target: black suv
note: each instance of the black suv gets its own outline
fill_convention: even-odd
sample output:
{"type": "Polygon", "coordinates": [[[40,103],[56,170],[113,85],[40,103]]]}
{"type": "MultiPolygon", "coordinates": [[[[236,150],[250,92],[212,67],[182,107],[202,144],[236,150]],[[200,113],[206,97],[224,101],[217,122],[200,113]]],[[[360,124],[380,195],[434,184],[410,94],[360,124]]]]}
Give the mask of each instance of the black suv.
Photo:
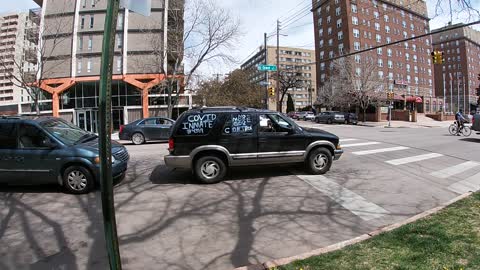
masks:
{"type": "MultiPolygon", "coordinates": [[[[50,117],[46,118],[39,118],[32,120],[19,117],[0,117],[0,183],[7,184],[38,184],[57,183],[63,186],[68,192],[76,194],[86,193],[98,185],[99,173],[99,155],[97,135],[85,131],[63,119],[50,117]]],[[[112,142],[112,173],[114,180],[119,181],[124,177],[127,166],[129,155],[125,147],[117,142],[112,142]]]]}
{"type": "Polygon", "coordinates": [[[170,133],[169,146],[169,155],[165,156],[165,162],[168,167],[192,169],[197,178],[204,183],[215,183],[221,181],[225,175],[228,167],[235,166],[293,163],[304,163],[309,171],[314,174],[322,174],[327,172],[332,164],[332,160],[340,158],[343,152],[340,147],[339,139],[336,135],[320,130],[302,128],[287,117],[274,111],[246,108],[224,107],[214,107],[189,110],[180,115],[170,133]]]}

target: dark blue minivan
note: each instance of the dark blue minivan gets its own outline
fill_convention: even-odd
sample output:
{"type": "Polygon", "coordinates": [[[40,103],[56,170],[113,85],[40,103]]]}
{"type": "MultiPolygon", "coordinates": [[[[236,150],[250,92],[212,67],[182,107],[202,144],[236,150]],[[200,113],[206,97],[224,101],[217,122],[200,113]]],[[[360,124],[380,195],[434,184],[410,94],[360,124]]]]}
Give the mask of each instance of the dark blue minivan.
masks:
{"type": "MultiPolygon", "coordinates": [[[[99,159],[98,136],[88,132],[60,118],[44,117],[33,119],[18,117],[0,117],[0,184],[13,184],[18,185],[31,184],[35,185],[42,184],[57,183],[64,187],[68,193],[79,194],[87,193],[99,184],[99,159]]],[[[129,158],[129,154],[124,146],[112,140],[112,174],[115,181],[120,181],[125,175],[129,158]]]]}

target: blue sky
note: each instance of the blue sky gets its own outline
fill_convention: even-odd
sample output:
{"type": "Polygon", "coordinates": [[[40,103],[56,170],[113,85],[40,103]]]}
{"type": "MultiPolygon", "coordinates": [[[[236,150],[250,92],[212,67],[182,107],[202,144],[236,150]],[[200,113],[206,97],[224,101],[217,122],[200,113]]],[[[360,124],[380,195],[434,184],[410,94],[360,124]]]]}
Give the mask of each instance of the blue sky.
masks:
{"type": "MultiPolygon", "coordinates": [[[[241,21],[243,35],[239,40],[237,44],[236,49],[231,52],[236,58],[239,61],[243,60],[261,45],[263,44],[263,32],[270,33],[275,30],[275,25],[278,17],[286,29],[281,32],[289,36],[281,36],[281,46],[302,46],[305,48],[314,49],[313,23],[313,16],[307,11],[303,13],[307,6],[311,5],[312,0],[216,0],[219,5],[228,10],[241,21]],[[297,13],[301,15],[305,14],[307,16],[293,16],[300,19],[296,21],[291,19],[288,23],[288,18],[297,13]]],[[[445,26],[450,19],[447,0],[427,0],[427,5],[429,9],[430,25],[431,30],[440,27],[445,26]],[[441,1],[444,12],[438,16],[434,17],[435,12],[435,8],[437,1],[441,1]]],[[[37,6],[32,0],[0,0],[2,3],[0,6],[0,13],[14,11],[24,11],[37,6]]],[[[205,75],[219,73],[223,75],[239,65],[234,64],[230,65],[216,64],[201,67],[201,72],[205,75]]],[[[454,10],[453,15],[453,23],[465,23],[480,19],[478,15],[467,20],[465,14],[455,11],[460,8],[456,5],[457,1],[452,1],[454,10]]],[[[480,0],[470,0],[473,5],[476,9],[480,10],[480,0]]],[[[270,45],[276,44],[276,39],[273,37],[268,40],[270,45]]],[[[480,29],[478,26],[474,28],[480,29]]]]}

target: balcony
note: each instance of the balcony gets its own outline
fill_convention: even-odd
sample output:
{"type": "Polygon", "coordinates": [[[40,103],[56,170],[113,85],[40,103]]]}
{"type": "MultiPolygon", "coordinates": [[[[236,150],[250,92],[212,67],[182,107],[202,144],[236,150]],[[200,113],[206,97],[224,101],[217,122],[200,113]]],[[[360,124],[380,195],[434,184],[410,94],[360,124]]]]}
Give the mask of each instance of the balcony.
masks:
{"type": "Polygon", "coordinates": [[[26,36],[27,40],[28,40],[33,43],[38,44],[39,35],[39,31],[38,27],[34,26],[35,27],[31,27],[26,30],[26,36]]]}
{"type": "Polygon", "coordinates": [[[37,62],[37,52],[35,50],[31,49],[27,49],[26,51],[25,49],[25,55],[24,53],[25,60],[31,63],[36,64],[37,62]]]}

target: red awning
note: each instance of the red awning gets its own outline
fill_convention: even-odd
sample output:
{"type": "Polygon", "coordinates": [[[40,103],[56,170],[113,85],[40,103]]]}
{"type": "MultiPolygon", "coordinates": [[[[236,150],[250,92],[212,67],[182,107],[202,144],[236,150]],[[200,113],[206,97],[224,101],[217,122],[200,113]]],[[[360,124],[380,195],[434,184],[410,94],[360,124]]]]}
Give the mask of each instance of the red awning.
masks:
{"type": "Polygon", "coordinates": [[[409,102],[419,103],[423,103],[423,99],[421,97],[415,96],[408,96],[410,97],[406,97],[406,101],[409,102]]]}
{"type": "Polygon", "coordinates": [[[404,99],[405,98],[400,95],[395,94],[394,96],[394,100],[403,101],[404,99]]]}

